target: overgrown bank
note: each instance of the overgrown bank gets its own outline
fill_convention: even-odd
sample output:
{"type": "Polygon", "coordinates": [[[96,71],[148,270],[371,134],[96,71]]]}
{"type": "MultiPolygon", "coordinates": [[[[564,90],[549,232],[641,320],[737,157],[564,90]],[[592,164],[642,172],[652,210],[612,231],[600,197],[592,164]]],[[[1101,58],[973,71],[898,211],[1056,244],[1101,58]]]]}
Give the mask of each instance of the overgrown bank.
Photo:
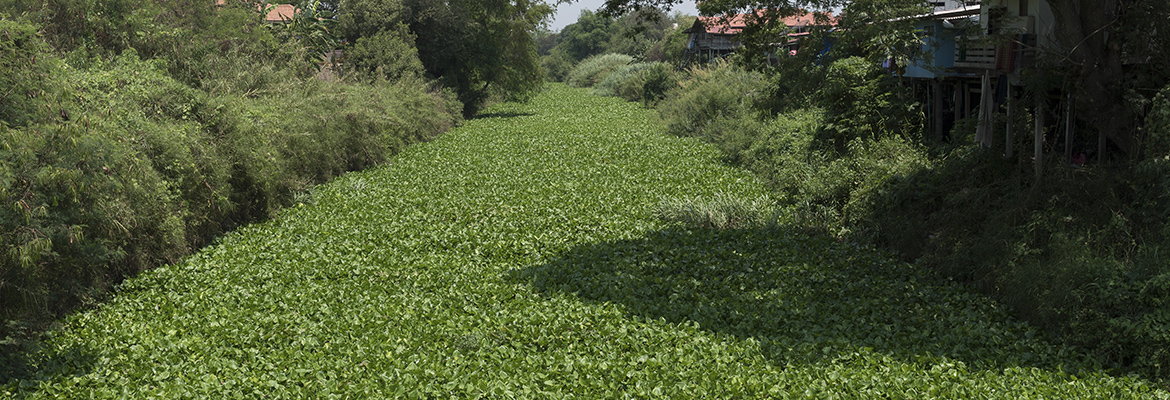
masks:
{"type": "Polygon", "coordinates": [[[1112,376],[1078,350],[1049,343],[1032,327],[1009,316],[1002,306],[923,269],[851,242],[802,233],[785,219],[734,218],[765,210],[767,188],[744,170],[726,166],[719,151],[701,141],[663,135],[648,109],[555,84],[528,104],[501,104],[431,142],[408,148],[389,164],[335,179],[270,221],[243,227],[181,263],[146,272],[126,282],[108,304],[70,317],[44,341],[41,349],[17,361],[22,369],[0,384],[0,397],[45,398],[68,396],[137,398],[330,397],[399,398],[895,398],[910,395],[923,398],[1167,398],[1167,393],[1138,378],[1112,376]],[[743,206],[725,219],[709,217],[736,204],[743,206]]]}
{"type": "Polygon", "coordinates": [[[91,3],[62,1],[40,4],[6,3],[0,14],[0,91],[5,95],[0,110],[0,205],[0,348],[17,351],[26,339],[66,311],[104,299],[112,285],[143,270],[177,261],[237,226],[268,218],[311,188],[341,174],[379,164],[411,143],[429,140],[461,121],[461,105],[448,94],[418,77],[390,80],[336,79],[323,80],[310,47],[282,31],[265,26],[254,5],[241,3],[216,8],[213,1],[181,4],[112,1],[91,3]]]}
{"type": "MultiPolygon", "coordinates": [[[[673,75],[663,87],[674,87],[656,107],[671,134],[704,138],[722,149],[728,160],[765,178],[783,203],[794,207],[795,216],[806,229],[873,244],[898,252],[902,258],[943,272],[1007,303],[1021,316],[1071,344],[1083,346],[1119,368],[1166,380],[1170,371],[1170,267],[1167,216],[1170,211],[1170,190],[1165,178],[1170,101],[1166,92],[1153,97],[1142,131],[1144,150],[1140,157],[1074,168],[1048,160],[1038,181],[1028,153],[1005,159],[1001,149],[982,149],[973,144],[974,122],[960,121],[945,143],[922,137],[922,110],[907,90],[871,60],[853,56],[818,64],[807,56],[793,58],[763,72],[749,71],[728,63],[697,68],[673,75]]],[[[623,75],[615,72],[582,81],[584,86],[623,75]]],[[[1028,130],[1030,115],[1015,120],[1017,132],[1028,130]]],[[[1016,137],[1015,149],[1031,147],[1031,137],[1016,137]]],[[[597,61],[585,61],[570,76],[593,66],[597,61]]]]}

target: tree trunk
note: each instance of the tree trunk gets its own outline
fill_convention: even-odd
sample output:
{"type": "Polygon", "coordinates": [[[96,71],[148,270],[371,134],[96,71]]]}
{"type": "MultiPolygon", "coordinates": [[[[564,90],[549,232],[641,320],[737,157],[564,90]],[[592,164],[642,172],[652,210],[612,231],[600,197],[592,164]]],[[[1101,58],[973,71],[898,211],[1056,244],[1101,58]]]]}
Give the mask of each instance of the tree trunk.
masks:
{"type": "Polygon", "coordinates": [[[1136,149],[1135,120],[1126,106],[1123,87],[1124,75],[1120,36],[1115,31],[1124,28],[1118,20],[1118,0],[1047,0],[1055,18],[1054,33],[1061,46],[1062,66],[1068,68],[1068,78],[1073,79],[1077,106],[1083,119],[1102,135],[1106,137],[1127,153],[1133,154],[1136,149]]]}

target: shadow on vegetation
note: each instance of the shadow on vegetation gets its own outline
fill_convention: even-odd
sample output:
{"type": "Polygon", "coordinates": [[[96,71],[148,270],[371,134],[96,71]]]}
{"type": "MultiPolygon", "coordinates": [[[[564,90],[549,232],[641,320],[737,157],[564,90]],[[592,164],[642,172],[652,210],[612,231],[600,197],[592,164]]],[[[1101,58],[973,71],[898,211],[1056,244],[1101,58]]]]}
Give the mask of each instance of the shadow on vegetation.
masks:
{"type": "Polygon", "coordinates": [[[509,118],[531,116],[536,115],[532,113],[514,112],[494,112],[492,113],[481,113],[474,116],[468,119],[474,120],[478,119],[501,118],[509,118]]]}
{"type": "Polygon", "coordinates": [[[929,366],[947,359],[964,361],[969,368],[995,370],[1013,366],[1036,367],[1055,370],[1061,362],[1065,372],[1077,370],[1055,354],[1060,350],[1046,344],[1022,324],[1010,321],[993,303],[926,273],[922,269],[881,256],[876,251],[822,237],[807,236],[783,227],[730,230],[664,230],[651,233],[643,238],[586,245],[571,250],[549,263],[515,271],[513,277],[540,292],[571,294],[583,300],[621,304],[630,315],[676,323],[697,323],[701,329],[758,341],[766,357],[778,364],[827,362],[861,351],[883,354],[904,362],[929,366]]]}
{"type": "MultiPolygon", "coordinates": [[[[1170,296],[1170,233],[1165,224],[1170,211],[1162,182],[1167,170],[1124,167],[1118,164],[1072,166],[1056,155],[1044,165],[1042,179],[1036,180],[1029,153],[1020,153],[1015,160],[1004,160],[999,152],[962,147],[941,158],[935,167],[891,179],[865,201],[868,207],[855,228],[860,240],[896,250],[907,259],[952,277],[1010,306],[1016,315],[1069,344],[1087,349],[1104,363],[1155,380],[1170,381],[1170,319],[1164,317],[1170,296]]],[[[1030,144],[1018,140],[1017,149],[1030,144]]]]}
{"type": "MultiPolygon", "coordinates": [[[[80,346],[75,346],[57,351],[52,354],[41,359],[33,359],[43,352],[32,349],[15,349],[16,346],[0,347],[4,352],[0,356],[0,388],[7,387],[11,389],[31,389],[39,387],[42,382],[49,382],[57,380],[63,376],[80,376],[88,374],[92,371],[96,361],[95,352],[88,348],[80,346]],[[19,382],[16,387],[12,385],[19,382]]],[[[24,398],[18,393],[15,398],[24,398]]]]}

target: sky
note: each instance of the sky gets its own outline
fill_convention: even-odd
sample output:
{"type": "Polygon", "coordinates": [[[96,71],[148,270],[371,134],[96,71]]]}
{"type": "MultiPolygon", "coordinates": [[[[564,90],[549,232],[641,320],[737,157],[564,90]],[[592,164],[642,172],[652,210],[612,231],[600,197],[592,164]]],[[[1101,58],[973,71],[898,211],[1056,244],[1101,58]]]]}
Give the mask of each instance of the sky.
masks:
{"type": "MultiPolygon", "coordinates": [[[[605,0],[576,0],[571,3],[556,5],[556,13],[549,29],[554,32],[559,32],[563,27],[576,22],[582,10],[587,9],[594,11],[603,6],[605,0]]],[[[668,11],[668,14],[672,14],[676,11],[691,15],[698,15],[696,4],[693,0],[687,0],[682,4],[676,5],[674,9],[668,11]]]]}

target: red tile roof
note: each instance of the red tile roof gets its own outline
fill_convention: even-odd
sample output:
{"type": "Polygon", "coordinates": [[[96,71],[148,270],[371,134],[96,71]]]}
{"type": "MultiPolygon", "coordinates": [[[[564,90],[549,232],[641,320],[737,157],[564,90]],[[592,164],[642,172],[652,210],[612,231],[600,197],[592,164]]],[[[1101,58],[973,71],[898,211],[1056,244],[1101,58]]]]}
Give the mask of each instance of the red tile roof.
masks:
{"type": "MultiPolygon", "coordinates": [[[[696,22],[701,23],[707,33],[716,34],[739,34],[747,25],[747,14],[736,14],[729,17],[720,16],[714,17],[698,17],[696,22]]],[[[807,13],[802,15],[786,17],[780,20],[788,27],[800,27],[816,25],[816,13],[807,13]]],[[[836,25],[836,18],[830,14],[826,14],[829,20],[830,25],[836,25]]],[[[757,10],[757,16],[763,13],[757,10]]]]}

